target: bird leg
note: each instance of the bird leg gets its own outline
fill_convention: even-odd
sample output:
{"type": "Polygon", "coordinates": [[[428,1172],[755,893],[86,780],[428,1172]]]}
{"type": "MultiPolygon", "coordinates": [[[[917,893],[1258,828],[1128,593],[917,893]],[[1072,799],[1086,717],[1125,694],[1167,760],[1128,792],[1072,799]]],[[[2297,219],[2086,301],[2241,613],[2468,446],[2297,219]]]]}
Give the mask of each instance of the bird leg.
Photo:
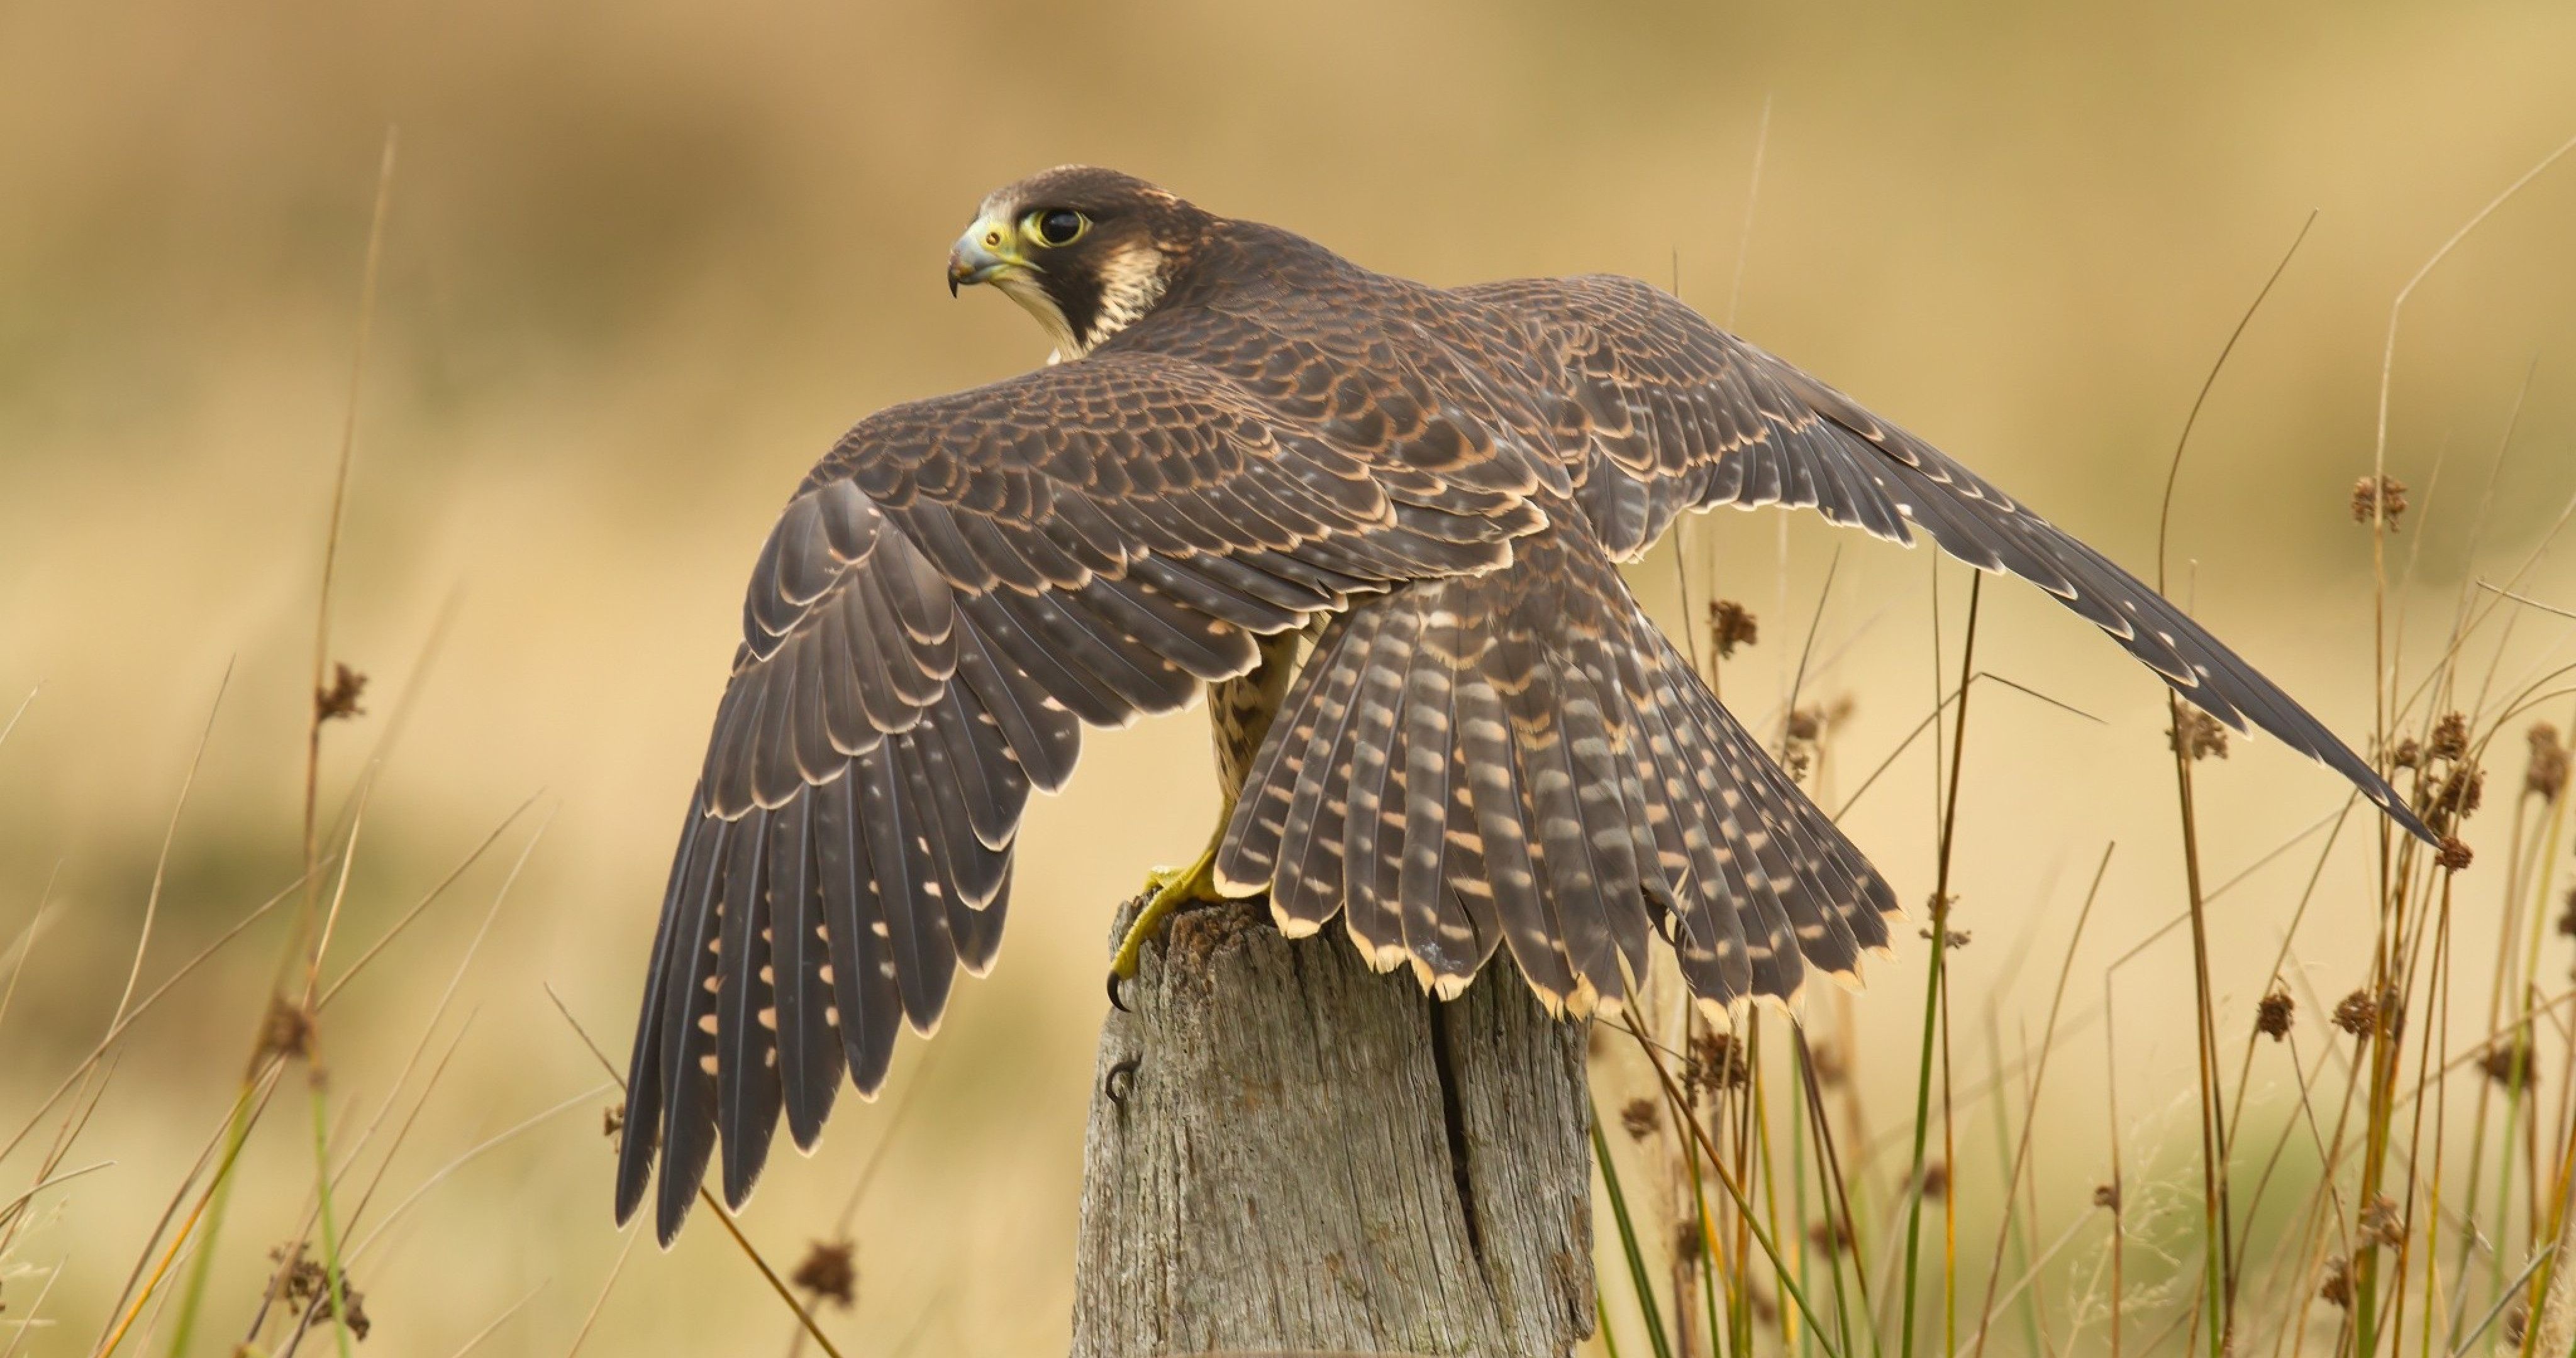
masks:
{"type": "Polygon", "coordinates": [[[1107,988],[1112,1003],[1123,1010],[1118,983],[1135,977],[1143,948],[1177,910],[1222,903],[1229,899],[1215,883],[1215,863],[1250,769],[1293,679],[1304,632],[1300,630],[1259,638],[1259,660],[1249,674],[1212,684],[1209,703],[1223,807],[1205,851],[1185,867],[1157,869],[1147,877],[1150,896],[1124,935],[1113,957],[1107,988]]]}
{"type": "Polygon", "coordinates": [[[1153,893],[1126,931],[1113,957],[1110,983],[1114,1001],[1117,982],[1135,977],[1144,947],[1177,910],[1224,903],[1228,899],[1216,885],[1214,865],[1234,806],[1230,797],[1206,848],[1187,866],[1158,868],[1148,875],[1147,884],[1153,893]]]}

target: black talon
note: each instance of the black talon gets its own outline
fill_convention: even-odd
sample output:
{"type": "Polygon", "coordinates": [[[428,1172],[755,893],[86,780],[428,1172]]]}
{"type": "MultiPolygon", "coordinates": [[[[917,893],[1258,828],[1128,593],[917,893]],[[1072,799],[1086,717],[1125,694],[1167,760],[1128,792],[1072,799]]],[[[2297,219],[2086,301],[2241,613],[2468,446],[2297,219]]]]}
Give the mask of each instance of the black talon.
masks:
{"type": "Polygon", "coordinates": [[[1114,1104],[1123,1109],[1133,1087],[1134,1074],[1140,1064],[1138,1058],[1127,1057],[1112,1065],[1103,1080],[1103,1094],[1114,1104]]]}
{"type": "Polygon", "coordinates": [[[1646,897],[1650,925],[1667,945],[1679,947],[1676,933],[1679,920],[1679,912],[1675,903],[1661,896],[1649,893],[1646,897]]]}
{"type": "Polygon", "coordinates": [[[1131,1014],[1134,1012],[1122,999],[1120,988],[1123,978],[1113,969],[1106,978],[1107,995],[1110,1003],[1118,1012],[1131,1014]]]}

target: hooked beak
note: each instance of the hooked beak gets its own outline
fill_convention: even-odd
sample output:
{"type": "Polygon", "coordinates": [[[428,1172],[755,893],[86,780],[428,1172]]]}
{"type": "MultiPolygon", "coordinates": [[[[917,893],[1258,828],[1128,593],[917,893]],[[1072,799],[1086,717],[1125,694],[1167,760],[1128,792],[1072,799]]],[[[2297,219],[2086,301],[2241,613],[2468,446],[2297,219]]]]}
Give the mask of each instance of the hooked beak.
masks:
{"type": "Polygon", "coordinates": [[[1016,250],[1016,230],[1009,224],[988,217],[976,221],[954,245],[948,259],[947,278],[952,297],[964,286],[984,283],[1011,272],[1028,270],[1032,267],[1016,250]]]}

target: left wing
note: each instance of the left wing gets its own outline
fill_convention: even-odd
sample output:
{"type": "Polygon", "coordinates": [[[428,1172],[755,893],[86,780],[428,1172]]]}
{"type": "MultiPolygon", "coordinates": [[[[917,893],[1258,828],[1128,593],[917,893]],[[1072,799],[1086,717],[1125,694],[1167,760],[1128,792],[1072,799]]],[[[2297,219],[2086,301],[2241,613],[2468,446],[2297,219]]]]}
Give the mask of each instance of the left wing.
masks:
{"type": "Polygon", "coordinates": [[[636,1031],[615,1203],[621,1221],[641,1206],[660,1156],[656,1230],[667,1244],[693,1199],[721,1132],[724,1195],[738,1206],[757,1180],[782,1113],[799,1145],[813,1145],[843,1077],[873,1095],[903,1024],[928,1033],[943,1016],[955,970],[981,972],[994,958],[1007,906],[1015,830],[1030,792],[1060,788],[1078,756],[1082,725],[1113,726],[1184,706],[1202,686],[1252,669],[1256,635],[1281,633],[1402,582],[1498,569],[1546,518],[1528,502],[1516,462],[1457,456],[1465,437],[1446,424],[1377,422],[1368,443],[1356,421],[1337,438],[1283,419],[1228,375],[1188,359],[1130,349],[879,412],[854,428],[808,478],[771,533],[745,596],[743,632],[674,859],[636,1031]]]}
{"type": "Polygon", "coordinates": [[[1640,557],[1682,511],[1728,505],[1812,506],[1831,521],[1903,543],[1920,527],[1945,551],[1982,570],[2008,572],[2038,585],[2109,634],[2189,701],[2240,732],[2252,724],[2340,773],[2409,833],[2433,843],[2433,835],[2381,775],[2275,685],[2156,591],[1921,439],[1878,419],[1842,393],[1715,327],[1679,300],[1636,280],[1611,275],[1522,281],[1457,289],[1453,295],[1492,308],[1491,321],[1523,342],[1534,386],[1555,393],[1547,417],[1576,484],[1576,497],[1605,547],[1620,560],[1640,557]]]}

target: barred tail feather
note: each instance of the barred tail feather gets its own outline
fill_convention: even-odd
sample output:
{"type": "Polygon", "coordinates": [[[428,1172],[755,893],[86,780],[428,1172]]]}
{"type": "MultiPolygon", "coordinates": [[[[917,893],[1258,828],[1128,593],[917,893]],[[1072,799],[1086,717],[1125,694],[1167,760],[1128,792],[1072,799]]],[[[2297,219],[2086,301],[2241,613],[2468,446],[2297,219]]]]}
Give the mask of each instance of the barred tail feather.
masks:
{"type": "Polygon", "coordinates": [[[1352,939],[1375,969],[1387,970],[1404,963],[1405,953],[1398,888],[1406,825],[1401,813],[1410,779],[1407,752],[1398,745],[1406,725],[1408,679],[1416,656],[1420,611],[1411,599],[1391,603],[1359,682],[1352,721],[1343,855],[1343,920],[1352,939]]]}
{"type": "MultiPolygon", "coordinates": [[[[1452,828],[1469,850],[1459,858],[1462,879],[1470,864],[1480,861],[1485,869],[1480,880],[1461,880],[1458,890],[1472,900],[1480,886],[1492,893],[1493,910],[1484,927],[1497,928],[1534,991],[1551,1005],[1573,989],[1574,977],[1521,820],[1520,770],[1504,700],[1487,664],[1494,644],[1489,637],[1475,664],[1462,672],[1453,688],[1460,714],[1456,727],[1468,819],[1452,828]]],[[[1480,959],[1493,951],[1495,940],[1486,938],[1480,959]]]]}
{"type": "Polygon", "coordinates": [[[1371,609],[1336,616],[1325,631],[1250,768],[1217,866],[1221,885],[1236,895],[1268,890],[1275,879],[1296,888],[1272,891],[1272,903],[1282,931],[1294,936],[1311,935],[1336,916],[1340,907],[1343,828],[1349,794],[1352,724],[1358,685],[1385,614],[1371,609]]]}
{"type": "Polygon", "coordinates": [[[1857,849],[1755,742],[1637,607],[1612,569],[1543,538],[1526,542],[1516,564],[1492,575],[1417,583],[1360,604],[1324,632],[1252,768],[1218,860],[1220,879],[1233,891],[1269,890],[1282,929],[1306,934],[1339,916],[1357,944],[1381,969],[1406,962],[1427,989],[1454,996],[1497,949],[1508,947],[1529,985],[1552,1010],[1614,1011],[1632,996],[1654,933],[1671,941],[1694,997],[1719,1012],[1751,996],[1794,1001],[1811,971],[1853,978],[1862,951],[1884,946],[1895,897],[1857,849]]]}

